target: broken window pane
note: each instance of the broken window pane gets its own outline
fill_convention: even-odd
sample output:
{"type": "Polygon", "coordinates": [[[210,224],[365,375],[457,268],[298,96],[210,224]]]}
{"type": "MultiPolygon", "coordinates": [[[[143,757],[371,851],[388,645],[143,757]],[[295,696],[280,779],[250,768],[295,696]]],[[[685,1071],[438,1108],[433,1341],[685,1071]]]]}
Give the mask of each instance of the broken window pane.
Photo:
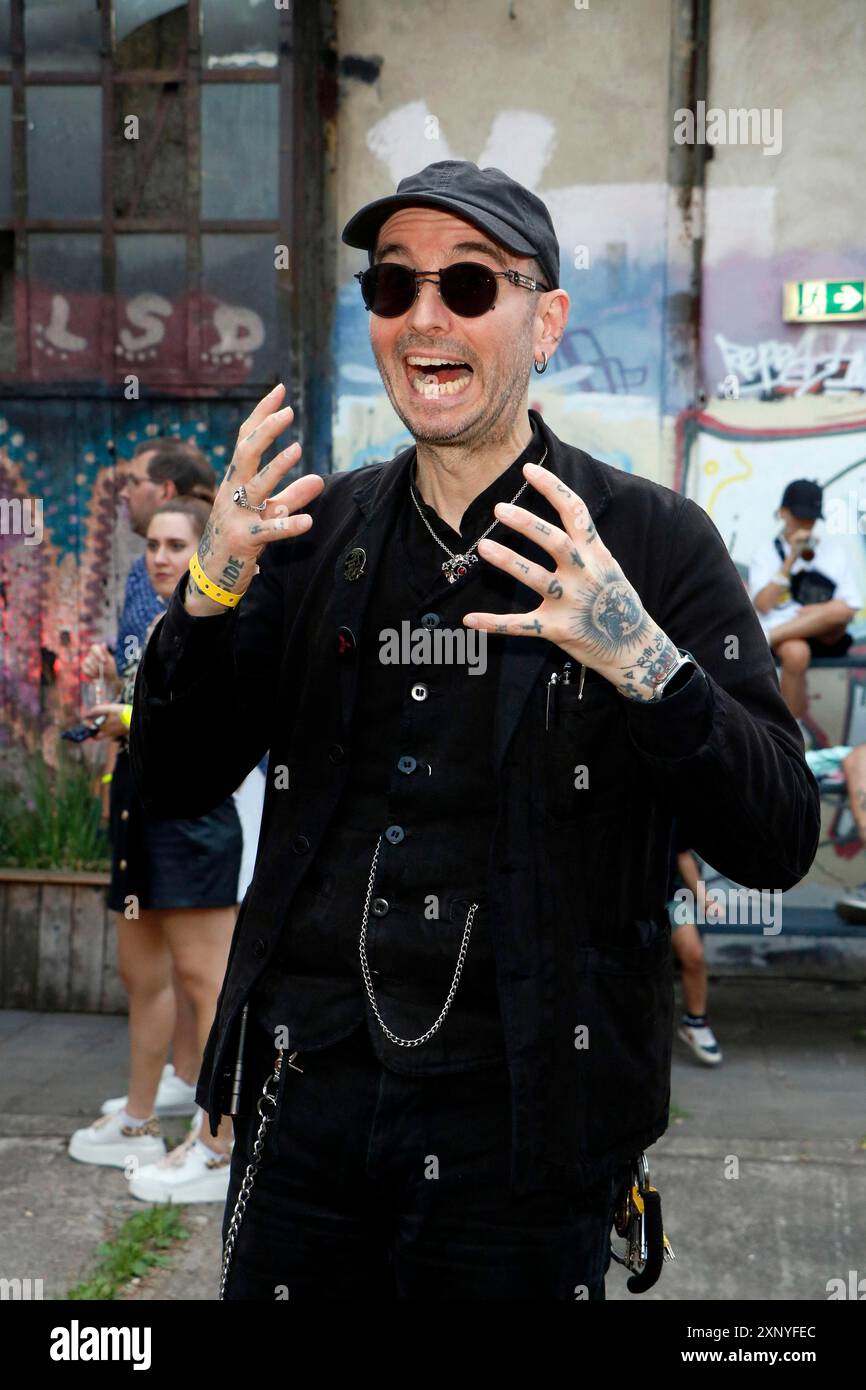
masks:
{"type": "Polygon", "coordinates": [[[185,67],[187,62],[188,6],[175,0],[114,0],[115,19],[114,24],[115,66],[122,69],[138,69],[165,70],[185,67]]]}

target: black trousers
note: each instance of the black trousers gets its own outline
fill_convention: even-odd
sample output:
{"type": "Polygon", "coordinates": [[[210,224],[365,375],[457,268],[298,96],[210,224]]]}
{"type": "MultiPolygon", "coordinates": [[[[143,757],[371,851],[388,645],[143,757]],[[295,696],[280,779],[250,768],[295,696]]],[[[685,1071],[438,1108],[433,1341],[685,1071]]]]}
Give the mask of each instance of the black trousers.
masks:
{"type": "MultiPolygon", "coordinates": [[[[295,1057],[301,1073],[283,1064],[276,1112],[266,1131],[262,1157],[235,1244],[224,1298],[242,1300],[545,1299],[549,1300],[604,1299],[604,1277],[610,1263],[610,1234],[616,1204],[629,1178],[629,1166],[576,1196],[555,1192],[516,1197],[510,1191],[510,1098],[506,1068],[422,1077],[399,1076],[379,1064],[364,1025],[350,1037],[322,1051],[295,1057]]],[[[223,1233],[224,1241],[261,1120],[252,1104],[235,1122],[235,1143],[223,1233]]],[[[272,1068],[276,1050],[264,1030],[250,1028],[245,1062],[250,1096],[257,1097],[272,1068]]]]}

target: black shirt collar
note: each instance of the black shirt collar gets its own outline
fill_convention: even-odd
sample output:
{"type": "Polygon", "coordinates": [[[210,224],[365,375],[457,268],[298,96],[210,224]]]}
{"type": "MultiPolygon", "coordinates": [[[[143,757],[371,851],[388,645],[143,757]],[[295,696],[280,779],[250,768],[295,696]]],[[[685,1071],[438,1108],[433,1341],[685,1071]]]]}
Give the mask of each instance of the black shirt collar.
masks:
{"type": "Polygon", "coordinates": [[[410,470],[410,476],[420,508],[440,537],[446,541],[451,537],[458,545],[471,544],[494,519],[493,512],[495,505],[501,501],[510,501],[525,481],[522,470],[524,463],[538,461],[544,451],[544,442],[536,423],[530,415],[532,431],[531,440],[515,461],[505,470],[467,506],[462,518],[460,532],[455,532],[439,515],[433,507],[423,501],[418,491],[416,479],[417,457],[413,458],[410,470]]]}

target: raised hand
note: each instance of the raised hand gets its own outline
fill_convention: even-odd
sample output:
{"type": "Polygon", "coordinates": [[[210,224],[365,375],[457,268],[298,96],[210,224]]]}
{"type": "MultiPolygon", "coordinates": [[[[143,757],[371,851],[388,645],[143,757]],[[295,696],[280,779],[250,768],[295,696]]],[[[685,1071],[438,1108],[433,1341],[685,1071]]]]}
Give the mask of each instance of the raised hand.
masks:
{"type": "MultiPolygon", "coordinates": [[[[324,478],[314,473],[297,478],[274,499],[269,496],[301,459],[301,444],[293,443],[259,471],[258,466],[262,454],[294,419],[292,407],[279,408],[286,388],[280,383],[261,401],[240,428],[234,454],[221,483],[197,551],[198,560],[207,579],[231,593],[245,593],[256,571],[258,557],[268,543],[301,535],[312,525],[312,518],[301,510],[323,490],[324,478]],[[242,485],[251,508],[267,503],[261,513],[239,505],[232,496],[242,485]]],[[[186,592],[186,606],[195,616],[226,612],[224,607],[203,593],[190,576],[186,592]]]]}
{"type": "Polygon", "coordinates": [[[527,560],[508,547],[488,538],[478,544],[478,554],[504,571],[513,574],[543,597],[541,605],[532,612],[511,614],[467,613],[463,624],[497,634],[542,637],[560,646],[577,662],[598,671],[626,697],[646,700],[677,659],[677,647],[643,608],[641,599],[600,537],[583,500],[548,469],[526,463],[523,476],[560,512],[563,530],[521,507],[501,502],[493,509],[499,520],[534,540],[554,558],[557,567],[553,572],[527,560]]]}

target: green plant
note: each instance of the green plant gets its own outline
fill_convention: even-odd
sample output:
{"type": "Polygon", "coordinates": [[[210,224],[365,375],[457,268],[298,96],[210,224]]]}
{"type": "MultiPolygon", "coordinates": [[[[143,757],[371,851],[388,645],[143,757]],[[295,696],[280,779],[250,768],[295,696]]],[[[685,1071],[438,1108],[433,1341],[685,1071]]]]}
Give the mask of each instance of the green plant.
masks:
{"type": "Polygon", "coordinates": [[[166,1252],[178,1241],[187,1239],[191,1232],[183,1225],[179,1208],[168,1203],[150,1207],[127,1218],[110,1240],[104,1242],[96,1248],[97,1264],[92,1274],[68,1291],[67,1300],[111,1300],[132,1278],[144,1276],[153,1266],[164,1266],[170,1263],[170,1256],[166,1252]]]}
{"type": "Polygon", "coordinates": [[[83,758],[59,744],[56,768],[50,769],[40,751],[34,752],[28,761],[24,788],[7,781],[0,785],[0,863],[7,867],[39,869],[103,870],[109,867],[110,853],[106,832],[100,822],[101,808],[93,789],[93,772],[83,758]]]}

